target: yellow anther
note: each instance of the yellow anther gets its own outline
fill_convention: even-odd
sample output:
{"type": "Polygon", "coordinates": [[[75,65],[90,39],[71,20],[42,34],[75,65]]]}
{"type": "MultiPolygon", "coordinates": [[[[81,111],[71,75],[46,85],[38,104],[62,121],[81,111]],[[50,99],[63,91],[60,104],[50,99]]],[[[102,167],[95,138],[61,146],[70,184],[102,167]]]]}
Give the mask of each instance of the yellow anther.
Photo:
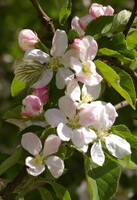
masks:
{"type": "Polygon", "coordinates": [[[82,68],[83,72],[89,74],[93,74],[93,73],[89,67],[87,62],[83,62],[85,63],[82,63],[82,68]]]}

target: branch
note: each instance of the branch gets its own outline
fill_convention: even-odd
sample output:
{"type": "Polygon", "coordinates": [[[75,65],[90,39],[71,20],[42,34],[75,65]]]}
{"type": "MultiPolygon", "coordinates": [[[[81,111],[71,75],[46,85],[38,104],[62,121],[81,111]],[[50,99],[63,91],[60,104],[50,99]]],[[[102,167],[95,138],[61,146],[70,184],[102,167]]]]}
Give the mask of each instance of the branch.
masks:
{"type": "Polygon", "coordinates": [[[26,173],[26,166],[24,166],[16,177],[10,182],[1,190],[0,191],[0,198],[1,196],[3,200],[8,200],[10,195],[11,195],[11,194],[15,189],[22,181],[26,173]]]}
{"type": "MultiPolygon", "coordinates": [[[[116,110],[118,110],[129,105],[129,103],[125,100],[119,103],[114,106],[116,110]]],[[[136,101],[137,103],[137,98],[136,101]]]]}
{"type": "Polygon", "coordinates": [[[126,72],[132,77],[135,82],[137,82],[137,73],[128,67],[124,64],[119,61],[115,58],[114,58],[107,56],[102,56],[98,58],[105,60],[104,59],[113,64],[114,65],[115,65],[120,68],[126,72]]]}
{"type": "Polygon", "coordinates": [[[39,4],[37,0],[30,0],[33,5],[38,13],[39,14],[39,18],[40,18],[43,25],[45,25],[47,30],[47,31],[51,34],[52,38],[55,32],[55,28],[53,24],[53,22],[43,10],[39,4]]]}
{"type": "Polygon", "coordinates": [[[131,26],[132,26],[134,20],[137,15],[137,0],[134,0],[134,7],[128,22],[126,26],[124,32],[123,30],[123,34],[125,35],[125,38],[127,36],[131,26]]]}

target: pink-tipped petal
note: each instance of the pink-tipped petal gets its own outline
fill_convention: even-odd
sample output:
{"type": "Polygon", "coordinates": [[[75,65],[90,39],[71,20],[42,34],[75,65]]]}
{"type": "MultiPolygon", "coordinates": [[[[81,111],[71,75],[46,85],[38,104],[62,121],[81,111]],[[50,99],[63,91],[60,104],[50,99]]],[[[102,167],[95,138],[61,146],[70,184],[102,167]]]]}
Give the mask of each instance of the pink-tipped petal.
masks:
{"type": "Polygon", "coordinates": [[[67,48],[68,44],[68,40],[66,32],[62,30],[57,29],[54,35],[52,42],[52,46],[51,51],[50,50],[51,55],[55,57],[56,56],[62,56],[65,52],[67,48]]]}
{"type": "Polygon", "coordinates": [[[89,61],[87,60],[92,60],[94,59],[96,55],[98,50],[98,46],[96,41],[95,41],[93,37],[89,36],[84,36],[79,45],[80,47],[80,58],[82,62],[89,61]]]}
{"type": "Polygon", "coordinates": [[[73,101],[70,97],[66,96],[64,96],[60,98],[58,103],[59,105],[60,110],[68,117],[70,118],[74,117],[74,116],[76,112],[76,105],[75,101],[73,101]]]}

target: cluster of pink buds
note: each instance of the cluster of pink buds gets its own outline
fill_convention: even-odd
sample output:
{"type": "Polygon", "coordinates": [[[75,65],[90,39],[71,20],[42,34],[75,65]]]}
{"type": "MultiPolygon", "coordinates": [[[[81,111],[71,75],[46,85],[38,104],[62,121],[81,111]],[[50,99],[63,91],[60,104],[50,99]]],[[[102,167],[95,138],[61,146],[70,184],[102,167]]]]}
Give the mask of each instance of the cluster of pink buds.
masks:
{"type": "Polygon", "coordinates": [[[112,16],[114,14],[114,10],[111,6],[103,7],[101,4],[93,3],[90,8],[89,10],[89,14],[84,16],[80,18],[76,16],[77,17],[74,17],[71,23],[72,30],[73,29],[74,29],[78,32],[80,36],[83,36],[85,34],[85,30],[88,24],[95,19],[101,16],[112,16]]]}

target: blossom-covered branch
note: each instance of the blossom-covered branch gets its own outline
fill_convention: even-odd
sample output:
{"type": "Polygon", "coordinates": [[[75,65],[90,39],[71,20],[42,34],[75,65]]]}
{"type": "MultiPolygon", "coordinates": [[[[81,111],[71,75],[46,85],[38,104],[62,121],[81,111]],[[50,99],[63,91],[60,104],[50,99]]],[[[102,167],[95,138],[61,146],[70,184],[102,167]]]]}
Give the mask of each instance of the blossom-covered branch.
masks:
{"type": "Polygon", "coordinates": [[[37,1],[38,0],[30,0],[38,13],[42,23],[43,24],[45,25],[47,30],[51,35],[52,37],[54,35],[55,31],[55,29],[52,21],[48,16],[43,10],[37,1]]]}

